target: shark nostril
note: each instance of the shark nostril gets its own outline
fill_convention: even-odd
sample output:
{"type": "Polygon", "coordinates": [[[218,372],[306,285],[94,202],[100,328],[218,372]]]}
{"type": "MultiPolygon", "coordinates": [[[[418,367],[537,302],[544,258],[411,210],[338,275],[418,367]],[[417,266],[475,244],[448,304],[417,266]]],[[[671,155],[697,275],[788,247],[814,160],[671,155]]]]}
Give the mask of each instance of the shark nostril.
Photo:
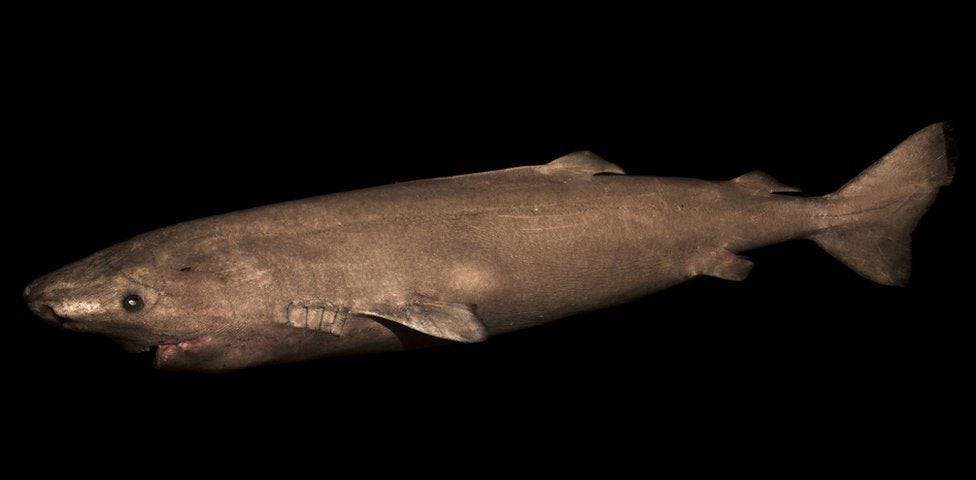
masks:
{"type": "Polygon", "coordinates": [[[49,323],[58,326],[63,326],[66,319],[58,314],[51,305],[41,302],[33,301],[28,303],[30,310],[37,316],[43,319],[49,323]]]}
{"type": "Polygon", "coordinates": [[[56,310],[52,307],[48,306],[47,309],[49,313],[47,317],[44,317],[47,319],[58,325],[63,326],[66,319],[58,314],[56,310]]]}

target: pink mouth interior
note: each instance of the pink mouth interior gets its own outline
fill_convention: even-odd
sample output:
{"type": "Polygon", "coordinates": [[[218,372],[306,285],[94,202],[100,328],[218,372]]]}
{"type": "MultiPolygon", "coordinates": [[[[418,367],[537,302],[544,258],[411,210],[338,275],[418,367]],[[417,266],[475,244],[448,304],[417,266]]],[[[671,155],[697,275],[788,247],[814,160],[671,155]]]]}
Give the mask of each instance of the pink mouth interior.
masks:
{"type": "Polygon", "coordinates": [[[159,344],[155,353],[155,362],[157,365],[168,361],[184,352],[192,351],[202,345],[207,343],[210,339],[209,337],[200,337],[173,344],[159,344]]]}

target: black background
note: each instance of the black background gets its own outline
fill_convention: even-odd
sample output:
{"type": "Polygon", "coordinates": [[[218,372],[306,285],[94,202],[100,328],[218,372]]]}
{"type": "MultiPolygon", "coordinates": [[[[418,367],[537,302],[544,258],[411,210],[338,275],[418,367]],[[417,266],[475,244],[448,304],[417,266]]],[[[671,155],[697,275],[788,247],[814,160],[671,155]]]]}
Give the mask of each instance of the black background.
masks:
{"type": "Polygon", "coordinates": [[[962,66],[925,50],[941,40],[920,44],[916,50],[870,46],[841,58],[812,48],[770,50],[763,39],[691,47],[672,38],[630,38],[616,45],[552,47],[496,55],[490,45],[454,52],[439,38],[367,48],[357,39],[303,50],[303,37],[273,43],[217,38],[177,45],[160,39],[132,44],[92,32],[88,42],[61,42],[30,62],[12,137],[24,148],[12,158],[8,223],[8,300],[14,310],[2,324],[9,414],[46,422],[32,434],[83,444],[86,431],[96,430],[126,438],[206,438],[235,431],[245,438],[257,431],[304,431],[322,436],[313,449],[330,449],[337,435],[374,431],[373,442],[410,442],[410,432],[435,432],[447,439],[489,430],[515,443],[562,436],[600,443],[622,432],[653,437],[676,448],[701,442],[734,445],[747,436],[766,439],[757,448],[785,451],[799,438],[826,436],[845,455],[881,438],[908,439],[955,421],[954,409],[971,379],[967,310],[969,235],[961,230],[971,151],[962,66]],[[956,182],[944,191],[915,233],[913,282],[906,288],[882,287],[860,278],[809,242],[791,242],[748,253],[757,266],[742,284],[702,278],[630,304],[577,316],[476,344],[258,368],[232,374],[202,375],[154,371],[147,355],[127,355],[107,340],[58,331],[31,317],[19,295],[30,279],[141,232],[190,219],[292,199],[399,181],[542,163],[574,150],[589,149],[636,175],[682,176],[721,180],[758,169],[811,194],[827,193],[843,184],[917,129],[943,119],[955,121],[961,158],[956,182]]]}

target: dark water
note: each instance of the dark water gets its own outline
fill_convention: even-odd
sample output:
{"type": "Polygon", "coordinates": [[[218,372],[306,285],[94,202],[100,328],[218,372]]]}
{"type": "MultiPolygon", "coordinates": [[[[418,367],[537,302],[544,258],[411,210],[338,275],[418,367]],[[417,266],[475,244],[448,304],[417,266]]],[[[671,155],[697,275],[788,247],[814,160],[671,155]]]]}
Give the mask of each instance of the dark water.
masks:
{"type": "Polygon", "coordinates": [[[389,432],[441,432],[447,436],[486,429],[510,438],[596,430],[585,439],[597,442],[619,428],[681,444],[705,436],[730,445],[747,433],[774,439],[825,435],[854,449],[857,431],[884,438],[955,421],[951,408],[971,381],[968,313],[970,244],[963,196],[970,187],[971,125],[961,106],[962,92],[952,85],[904,84],[878,89],[884,70],[864,67],[858,76],[817,65],[736,64],[738,75],[673,58],[654,64],[499,70],[471,67],[440,76],[422,64],[399,61],[386,70],[286,62],[262,71],[263,60],[240,54],[221,64],[135,62],[127,66],[65,54],[68,78],[38,75],[33,107],[21,113],[14,133],[26,148],[16,157],[6,227],[8,313],[3,323],[5,416],[31,419],[36,442],[80,442],[87,432],[185,434],[205,443],[209,434],[295,428],[331,439],[353,431],[385,447],[389,432]],[[875,285],[855,275],[808,241],[778,245],[748,254],[757,266],[745,283],[701,279],[626,305],[578,316],[483,343],[254,369],[227,375],[176,374],[153,371],[146,356],[126,354],[106,340],[52,330],[30,316],[18,296],[32,278],[135,234],[185,220],[274,202],[398,181],[546,162],[573,150],[590,149],[633,174],[726,179],[757,169],[813,194],[831,192],[922,126],[940,120],[956,120],[962,157],[956,183],[945,190],[916,231],[912,284],[903,290],[875,285]]]}

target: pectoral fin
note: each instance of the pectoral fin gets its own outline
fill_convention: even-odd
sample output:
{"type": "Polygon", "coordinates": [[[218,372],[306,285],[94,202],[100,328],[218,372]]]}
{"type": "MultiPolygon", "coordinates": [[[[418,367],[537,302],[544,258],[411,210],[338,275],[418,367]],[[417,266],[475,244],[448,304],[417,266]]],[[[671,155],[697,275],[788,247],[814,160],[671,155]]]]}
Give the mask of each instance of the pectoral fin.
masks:
{"type": "Polygon", "coordinates": [[[350,312],[356,314],[380,318],[393,322],[434,337],[460,342],[471,343],[479,342],[488,338],[488,333],[485,326],[469,306],[465,305],[424,300],[419,302],[383,305],[367,310],[350,312]]]}

